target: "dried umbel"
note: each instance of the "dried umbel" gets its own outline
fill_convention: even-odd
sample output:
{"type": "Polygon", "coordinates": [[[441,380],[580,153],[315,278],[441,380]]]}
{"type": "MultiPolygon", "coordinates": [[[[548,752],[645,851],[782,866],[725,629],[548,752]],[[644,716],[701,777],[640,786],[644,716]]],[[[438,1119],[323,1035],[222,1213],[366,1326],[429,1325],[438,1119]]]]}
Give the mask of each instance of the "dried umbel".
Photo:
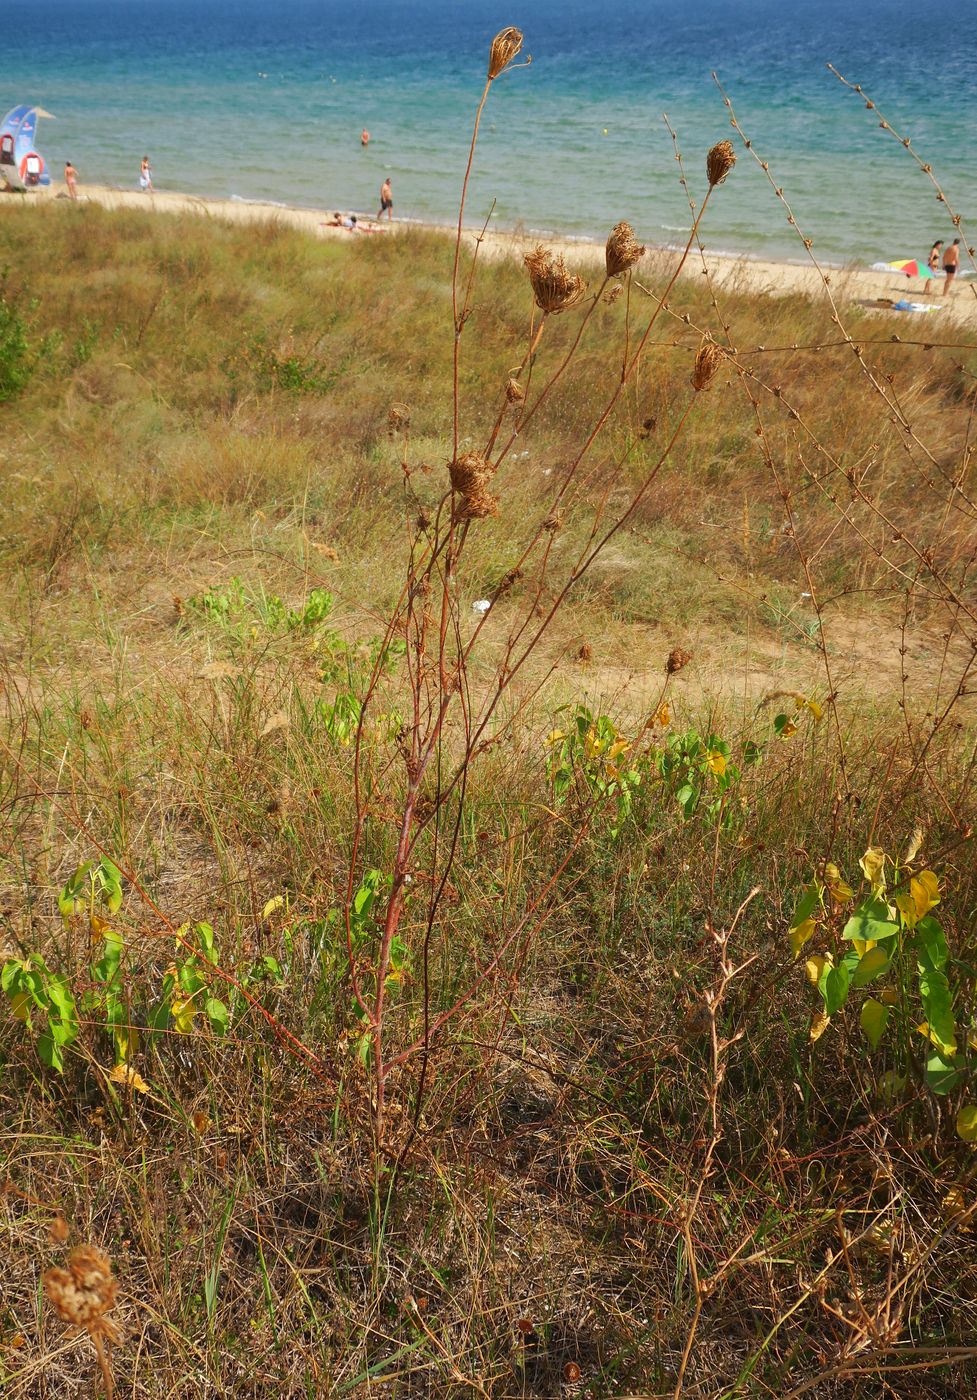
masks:
{"type": "Polygon", "coordinates": [[[492,475],[492,468],[478,453],[470,452],[461,455],[449,464],[449,473],[452,489],[460,499],[459,514],[461,519],[480,519],[496,512],[497,500],[487,489],[487,484],[492,475]]]}
{"type": "MultiPolygon", "coordinates": [[[[118,1283],[112,1274],[110,1260],[101,1250],[91,1245],[79,1245],[68,1254],[68,1269],[52,1268],[44,1273],[43,1282],[55,1311],[66,1323],[92,1331],[116,1302],[118,1283]]],[[[102,1330],[114,1330],[114,1324],[107,1324],[102,1330]]]]}
{"type": "Polygon", "coordinates": [[[692,659],[692,654],[687,650],[676,647],[670,653],[666,662],[666,670],[667,674],[671,675],[676,673],[685,667],[692,659]]]}
{"type": "Polygon", "coordinates": [[[546,313],[557,313],[568,309],[577,303],[586,292],[586,285],[580,277],[567,271],[562,255],[555,256],[542,245],[538,245],[533,251],[525,256],[524,261],[528,271],[537,306],[546,313]]]}
{"type": "Polygon", "coordinates": [[[723,359],[723,352],[712,340],[704,339],[697,352],[691,381],[694,389],[698,392],[708,388],[721,367],[723,359]]]}
{"type": "Polygon", "coordinates": [[[510,26],[500,31],[492,41],[488,70],[488,80],[493,80],[505,70],[521,50],[524,36],[518,28],[510,26]]]}
{"type": "Polygon", "coordinates": [[[726,139],[714,145],[707,154],[707,176],[710,187],[721,184],[735,165],[737,157],[732,143],[726,139]]]}
{"type": "Polygon", "coordinates": [[[405,431],[409,428],[411,419],[411,411],[407,405],[400,403],[393,403],[390,408],[388,414],[388,429],[391,435],[401,431],[405,431]]]}
{"type": "Polygon", "coordinates": [[[631,226],[626,220],[617,224],[608,237],[605,250],[606,271],[608,277],[617,276],[625,272],[635,264],[646,251],[645,247],[637,243],[631,226]]]}
{"type": "Polygon", "coordinates": [[[507,381],[505,391],[507,400],[510,404],[524,401],[525,397],[525,391],[522,385],[514,378],[510,376],[507,381]]]}

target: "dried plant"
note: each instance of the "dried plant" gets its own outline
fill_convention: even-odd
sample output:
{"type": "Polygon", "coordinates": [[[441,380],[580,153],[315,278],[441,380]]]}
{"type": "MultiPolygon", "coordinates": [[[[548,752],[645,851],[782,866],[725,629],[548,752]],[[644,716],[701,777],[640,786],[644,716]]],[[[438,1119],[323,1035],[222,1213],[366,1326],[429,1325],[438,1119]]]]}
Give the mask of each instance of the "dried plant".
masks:
{"type": "Polygon", "coordinates": [[[719,346],[709,338],[704,338],[696,354],[691,382],[695,390],[699,392],[708,388],[718,373],[724,358],[723,353],[719,346]]]}
{"type": "Polygon", "coordinates": [[[113,1392],[111,1368],[106,1345],[121,1342],[121,1333],[116,1323],[106,1316],[117,1301],[118,1282],[112,1274],[110,1260],[106,1254],[93,1245],[78,1245],[68,1254],[66,1269],[52,1267],[43,1274],[43,1284],[52,1305],[60,1318],[71,1326],[88,1332],[95,1348],[109,1400],[113,1392]]]}
{"type": "Polygon", "coordinates": [[[621,221],[613,229],[606,242],[605,253],[606,271],[608,277],[617,276],[627,271],[642,257],[646,250],[644,246],[638,244],[631,225],[625,221],[621,221]]]}
{"type": "Polygon", "coordinates": [[[667,674],[672,675],[683,669],[692,659],[692,653],[682,648],[676,647],[670,653],[666,662],[666,670],[667,674]]]}
{"type": "Polygon", "coordinates": [[[524,262],[528,271],[537,306],[546,313],[555,314],[566,310],[577,304],[586,292],[586,284],[578,275],[568,272],[562,255],[555,255],[542,245],[537,245],[533,251],[525,256],[524,262]]]}
{"type": "Polygon", "coordinates": [[[500,31],[494,38],[491,45],[488,69],[488,80],[493,80],[509,66],[521,50],[524,36],[518,28],[510,26],[500,31]]]}
{"type": "Polygon", "coordinates": [[[524,401],[525,397],[525,390],[518,380],[511,376],[507,380],[505,392],[507,401],[511,404],[524,401]]]}
{"type": "Polygon", "coordinates": [[[737,157],[733,145],[727,138],[715,144],[709,151],[706,164],[708,181],[711,188],[722,183],[735,165],[737,157]]]}
{"type": "Polygon", "coordinates": [[[487,484],[492,475],[492,468],[480,454],[470,452],[461,455],[449,464],[449,474],[453,491],[461,498],[457,517],[463,520],[479,519],[495,513],[498,500],[487,491],[487,484]]]}

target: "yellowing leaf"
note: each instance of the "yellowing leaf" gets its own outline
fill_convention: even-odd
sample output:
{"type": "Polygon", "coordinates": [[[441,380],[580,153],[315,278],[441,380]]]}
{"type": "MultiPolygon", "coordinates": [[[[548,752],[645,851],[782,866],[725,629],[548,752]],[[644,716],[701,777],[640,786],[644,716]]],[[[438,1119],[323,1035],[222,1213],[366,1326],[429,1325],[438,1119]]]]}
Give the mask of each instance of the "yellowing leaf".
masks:
{"type": "Polygon", "coordinates": [[[113,1068],[108,1077],[110,1081],[124,1085],[139,1093],[146,1093],[150,1092],[150,1087],[133,1066],[122,1061],[113,1068]]]}
{"type": "Polygon", "coordinates": [[[608,761],[612,761],[629,750],[632,746],[628,741],[621,739],[617,739],[612,745],[607,755],[608,761]]]}
{"type": "Polygon", "coordinates": [[[792,720],[787,719],[780,729],[779,733],[781,738],[786,739],[795,735],[798,731],[796,724],[792,720]]]}
{"type": "Polygon", "coordinates": [[[11,995],[10,1000],[11,1014],[19,1021],[26,1023],[28,1018],[30,1001],[31,999],[28,993],[19,990],[11,995]]]}
{"type": "Polygon", "coordinates": [[[553,729],[547,737],[546,744],[549,747],[553,747],[566,738],[566,732],[559,729],[553,729]]]}
{"type": "Polygon", "coordinates": [[[969,1143],[977,1143],[977,1104],[969,1104],[961,1107],[956,1118],[956,1131],[961,1139],[969,1143]]]}
{"type": "Polygon", "coordinates": [[[856,988],[864,986],[882,973],[888,968],[890,960],[885,948],[878,946],[872,946],[861,958],[852,976],[852,986],[856,988]]]}
{"type": "Polygon", "coordinates": [[[135,1028],[117,1027],[114,1032],[114,1037],[118,1055],[120,1060],[127,1061],[131,1060],[138,1048],[139,1034],[135,1028]]]}
{"type": "Polygon", "coordinates": [[[836,903],[843,904],[852,899],[854,892],[852,888],[843,878],[839,869],[834,863],[828,862],[825,866],[825,879],[829,892],[836,903]]]}
{"type": "Polygon", "coordinates": [[[195,1004],[191,998],[178,996],[171,1002],[170,1009],[174,1019],[175,1028],[178,1033],[185,1035],[191,1033],[193,1018],[196,1012],[195,1004]]]}
{"type": "Polygon", "coordinates": [[[89,916],[89,922],[93,940],[102,937],[111,932],[110,924],[93,911],[89,916]]]}
{"type": "Polygon", "coordinates": [[[902,856],[902,864],[907,867],[914,861],[922,846],[924,838],[924,833],[922,827],[916,826],[902,856]]]}
{"type": "Polygon", "coordinates": [[[880,993],[880,1000],[887,1006],[894,1006],[899,1004],[899,996],[898,991],[894,988],[885,988],[880,993]]]}
{"type": "Polygon", "coordinates": [[[853,949],[857,952],[860,958],[877,946],[876,940],[871,940],[851,939],[853,949]]]}
{"type": "Polygon", "coordinates": [[[281,895],[277,895],[267,901],[262,911],[261,920],[263,922],[269,919],[274,913],[283,908],[285,904],[285,898],[281,895]]]}
{"type": "Polygon", "coordinates": [[[707,765],[716,776],[721,776],[725,775],[727,764],[727,757],[718,750],[710,750],[707,755],[707,765]]]}
{"type": "Polygon", "coordinates": [[[800,952],[815,932],[816,925],[814,918],[808,918],[788,931],[788,940],[795,958],[799,956],[800,952]]]}
{"type": "Polygon", "coordinates": [[[830,1018],[823,1009],[815,1012],[813,1016],[809,1030],[809,1039],[811,1043],[815,1043],[823,1034],[829,1024],[830,1018]]]}
{"type": "Polygon", "coordinates": [[[203,1135],[211,1128],[212,1121],[209,1115],[205,1112],[199,1110],[192,1113],[191,1118],[192,1125],[199,1135],[203,1135]]]}
{"type": "Polygon", "coordinates": [[[923,917],[940,902],[939,881],[935,873],[930,870],[923,870],[917,877],[913,877],[910,884],[910,892],[919,918],[923,917]]]}
{"type": "Polygon", "coordinates": [[[859,862],[860,867],[875,892],[885,889],[885,867],[886,857],[884,851],[878,847],[869,847],[859,862]]]}
{"type": "Polygon", "coordinates": [[[811,714],[815,723],[819,723],[823,716],[823,709],[820,704],[812,699],[807,699],[804,706],[811,714]]]}
{"type": "Polygon", "coordinates": [[[867,998],[863,1004],[860,1015],[860,1025],[862,1032],[873,1051],[877,1049],[885,1029],[889,1014],[888,1009],[880,1002],[872,998],[867,998]]]}
{"type": "Polygon", "coordinates": [[[668,727],[671,723],[671,712],[669,704],[664,701],[658,708],[652,716],[649,725],[657,724],[663,728],[668,727]]]}
{"type": "Polygon", "coordinates": [[[944,1042],[936,1032],[932,1030],[928,1022],[924,1020],[916,1027],[917,1032],[935,1046],[942,1056],[949,1058],[956,1054],[957,1048],[956,1041],[944,1042]]]}
{"type": "Polygon", "coordinates": [[[831,965],[832,959],[828,956],[815,955],[805,960],[805,975],[809,983],[814,986],[818,985],[823,974],[825,967],[831,965]]]}

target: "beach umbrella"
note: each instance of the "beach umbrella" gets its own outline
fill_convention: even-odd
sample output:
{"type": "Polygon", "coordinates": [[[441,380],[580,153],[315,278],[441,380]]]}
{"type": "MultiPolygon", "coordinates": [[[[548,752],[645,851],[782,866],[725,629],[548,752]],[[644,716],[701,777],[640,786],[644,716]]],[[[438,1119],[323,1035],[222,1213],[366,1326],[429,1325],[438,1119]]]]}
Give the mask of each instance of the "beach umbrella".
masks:
{"type": "Polygon", "coordinates": [[[932,278],[934,274],[927,264],[917,259],[901,259],[885,264],[890,270],[902,272],[908,278],[917,277],[923,279],[932,278]]]}

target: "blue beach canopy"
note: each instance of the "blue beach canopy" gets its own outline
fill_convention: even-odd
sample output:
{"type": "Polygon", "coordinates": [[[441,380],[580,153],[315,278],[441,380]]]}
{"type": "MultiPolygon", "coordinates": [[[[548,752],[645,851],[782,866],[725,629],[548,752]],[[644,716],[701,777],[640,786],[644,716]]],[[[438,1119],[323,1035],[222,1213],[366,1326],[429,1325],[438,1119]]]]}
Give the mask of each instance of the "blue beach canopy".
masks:
{"type": "Polygon", "coordinates": [[[35,147],[37,123],[40,118],[50,118],[51,114],[38,107],[28,104],[21,104],[10,110],[0,125],[0,175],[12,188],[25,189],[50,185],[50,178],[44,159],[35,147]]]}

